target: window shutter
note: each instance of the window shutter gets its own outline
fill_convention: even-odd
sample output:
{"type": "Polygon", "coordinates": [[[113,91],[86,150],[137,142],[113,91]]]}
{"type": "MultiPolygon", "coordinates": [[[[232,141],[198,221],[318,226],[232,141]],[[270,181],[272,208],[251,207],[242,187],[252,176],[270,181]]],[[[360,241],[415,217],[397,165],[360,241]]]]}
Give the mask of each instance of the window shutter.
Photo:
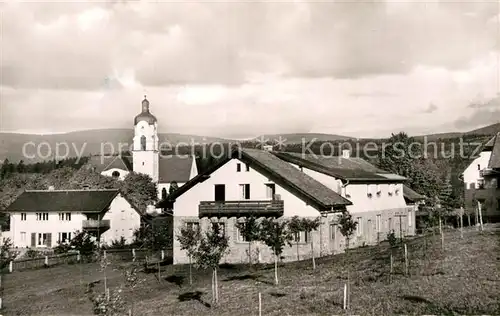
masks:
{"type": "Polygon", "coordinates": [[[31,233],[31,246],[34,247],[36,246],[36,233],[31,233]]]}
{"type": "Polygon", "coordinates": [[[47,247],[51,247],[52,245],[52,234],[50,233],[47,234],[46,245],[47,247]]]}

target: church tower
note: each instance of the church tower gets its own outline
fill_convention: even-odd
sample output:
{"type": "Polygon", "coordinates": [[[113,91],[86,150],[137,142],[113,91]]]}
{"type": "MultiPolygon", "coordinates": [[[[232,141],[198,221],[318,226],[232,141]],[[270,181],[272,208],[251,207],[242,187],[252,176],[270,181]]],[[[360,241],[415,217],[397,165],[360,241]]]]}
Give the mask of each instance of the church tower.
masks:
{"type": "Polygon", "coordinates": [[[149,102],[145,97],[142,103],[142,112],[135,117],[134,122],[134,128],[133,149],[132,153],[133,157],[133,168],[134,172],[146,174],[150,176],[153,180],[153,182],[158,182],[159,167],[159,143],[157,127],[157,120],[155,116],[150,113],[149,106],[149,102]]]}

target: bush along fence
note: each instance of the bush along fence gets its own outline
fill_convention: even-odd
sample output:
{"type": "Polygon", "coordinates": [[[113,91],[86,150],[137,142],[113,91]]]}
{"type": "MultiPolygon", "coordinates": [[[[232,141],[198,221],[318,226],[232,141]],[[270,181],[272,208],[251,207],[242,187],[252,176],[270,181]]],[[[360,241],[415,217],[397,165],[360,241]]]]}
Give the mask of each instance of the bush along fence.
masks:
{"type": "MultiPolygon", "coordinates": [[[[82,263],[92,261],[82,255],[78,252],[70,253],[51,255],[47,255],[34,258],[27,258],[10,261],[8,267],[8,272],[21,271],[33,269],[38,269],[56,266],[66,264],[71,264],[82,263]]],[[[149,249],[108,249],[103,251],[103,254],[109,261],[120,262],[145,261],[149,257],[153,256],[163,262],[171,262],[173,257],[173,253],[172,249],[166,249],[152,253],[149,249]]]]}

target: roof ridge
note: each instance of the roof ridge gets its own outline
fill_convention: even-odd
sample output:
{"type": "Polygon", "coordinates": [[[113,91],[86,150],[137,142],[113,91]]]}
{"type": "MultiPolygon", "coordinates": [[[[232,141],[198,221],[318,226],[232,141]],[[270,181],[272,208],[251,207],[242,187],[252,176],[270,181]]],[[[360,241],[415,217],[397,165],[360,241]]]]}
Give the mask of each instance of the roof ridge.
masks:
{"type": "Polygon", "coordinates": [[[48,189],[40,190],[42,189],[26,189],[25,192],[90,192],[108,192],[121,191],[118,189],[56,189],[52,190],[48,189]]]}

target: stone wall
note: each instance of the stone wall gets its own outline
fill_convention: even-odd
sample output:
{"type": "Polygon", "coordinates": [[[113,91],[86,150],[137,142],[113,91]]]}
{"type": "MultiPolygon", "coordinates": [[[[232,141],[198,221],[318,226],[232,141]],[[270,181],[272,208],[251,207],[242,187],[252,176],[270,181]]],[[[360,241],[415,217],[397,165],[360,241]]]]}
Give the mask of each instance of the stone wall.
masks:
{"type": "MultiPolygon", "coordinates": [[[[406,214],[407,216],[401,218],[401,229],[403,236],[410,236],[415,234],[415,212],[413,207],[351,214],[354,220],[361,220],[360,231],[355,233],[350,241],[351,248],[367,245],[374,245],[386,239],[388,233],[392,228],[399,237],[400,225],[400,218],[396,214],[406,214]],[[377,233],[377,215],[380,215],[380,228],[377,233]],[[409,227],[408,214],[412,216],[411,225],[409,227]],[[408,213],[409,209],[413,212],[408,213]]],[[[337,214],[332,214],[321,218],[322,223],[319,229],[311,233],[311,237],[315,255],[317,257],[342,253],[345,249],[345,240],[336,224],[337,214]]],[[[225,232],[229,237],[229,251],[223,259],[221,263],[248,263],[249,242],[239,241],[236,225],[237,218],[220,218],[219,221],[225,223],[225,232]]],[[[188,258],[186,252],[180,249],[180,244],[175,237],[183,226],[190,222],[199,223],[201,231],[205,231],[210,227],[210,223],[216,219],[189,217],[178,217],[174,217],[174,245],[173,249],[174,259],[174,264],[188,263],[188,258]]],[[[299,242],[298,244],[292,241],[292,246],[285,247],[281,260],[285,262],[292,261],[310,259],[312,255],[311,243],[299,242]]],[[[264,244],[260,242],[253,242],[251,246],[252,251],[252,262],[269,263],[274,261],[274,256],[271,250],[264,244]]],[[[304,233],[300,239],[304,241],[304,233]]]]}

